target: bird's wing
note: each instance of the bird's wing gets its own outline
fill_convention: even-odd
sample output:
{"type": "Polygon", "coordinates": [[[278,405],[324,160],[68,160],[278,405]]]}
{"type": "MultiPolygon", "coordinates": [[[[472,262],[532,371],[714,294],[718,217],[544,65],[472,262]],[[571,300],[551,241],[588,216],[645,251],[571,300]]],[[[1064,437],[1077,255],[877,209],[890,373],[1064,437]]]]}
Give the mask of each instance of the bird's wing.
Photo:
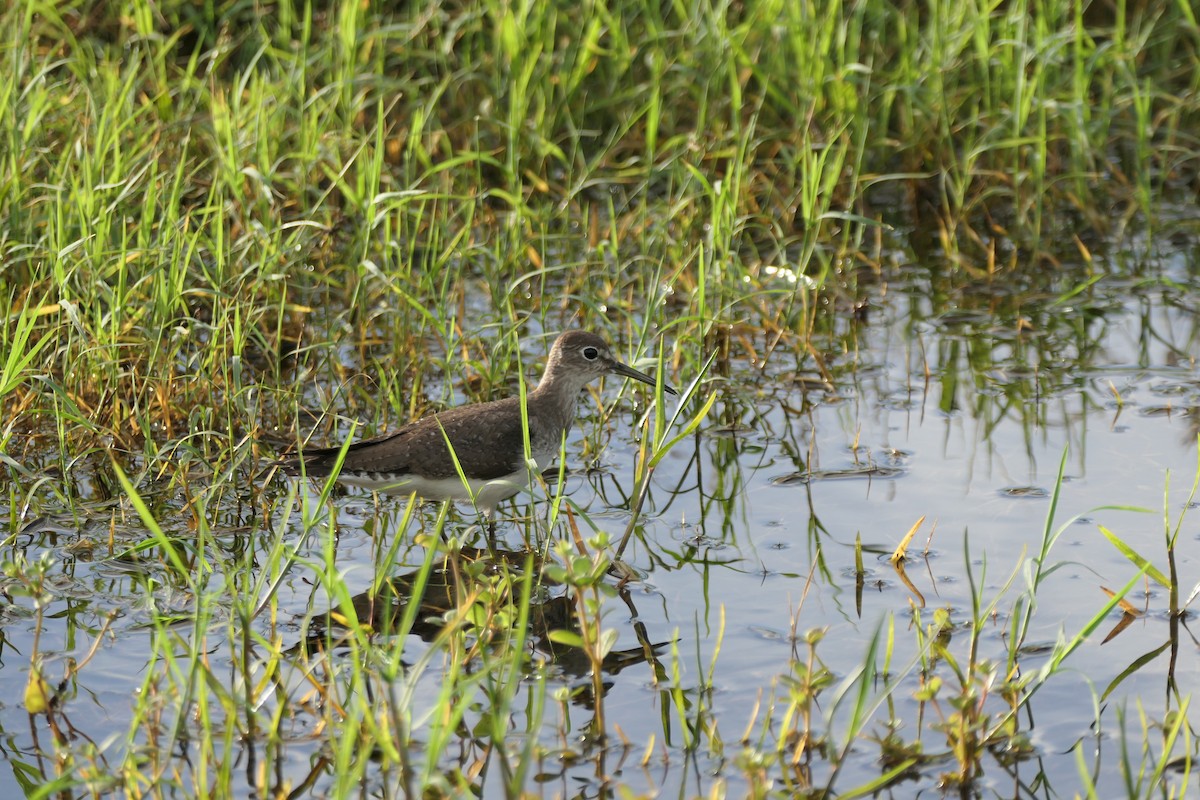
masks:
{"type": "MultiPolygon", "coordinates": [[[[341,471],[394,474],[418,473],[430,479],[452,478],[458,474],[445,446],[448,439],[464,472],[474,479],[492,480],[510,475],[520,468],[523,437],[519,420],[506,406],[519,402],[514,398],[454,408],[407,425],[395,432],[358,441],[348,447],[341,471]]],[[[306,448],[283,465],[291,473],[299,472],[302,458],[307,475],[318,477],[329,474],[341,449],[340,447],[306,448]]]]}

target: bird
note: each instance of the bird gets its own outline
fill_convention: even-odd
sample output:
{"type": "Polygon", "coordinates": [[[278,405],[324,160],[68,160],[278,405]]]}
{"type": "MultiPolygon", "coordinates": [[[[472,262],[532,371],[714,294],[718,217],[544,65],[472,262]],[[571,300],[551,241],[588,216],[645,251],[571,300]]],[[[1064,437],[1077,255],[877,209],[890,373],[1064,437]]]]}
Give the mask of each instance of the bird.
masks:
{"type": "MultiPolygon", "coordinates": [[[[507,398],[455,407],[412,422],[391,433],[349,444],[336,480],[394,496],[415,494],[425,499],[469,501],[490,520],[498,505],[529,485],[529,467],[526,462],[520,397],[507,398]]],[[[655,386],[655,378],[618,361],[603,338],[585,330],[570,330],[559,335],[550,349],[542,379],[527,396],[526,413],[531,457],[539,471],[548,467],[560,451],[563,434],[573,423],[579,394],[590,382],[611,373],[655,386]]],[[[342,446],[307,448],[285,456],[279,463],[286,475],[325,478],[334,471],[342,446]]],[[[674,396],[679,392],[664,383],[663,391],[674,396]]]]}

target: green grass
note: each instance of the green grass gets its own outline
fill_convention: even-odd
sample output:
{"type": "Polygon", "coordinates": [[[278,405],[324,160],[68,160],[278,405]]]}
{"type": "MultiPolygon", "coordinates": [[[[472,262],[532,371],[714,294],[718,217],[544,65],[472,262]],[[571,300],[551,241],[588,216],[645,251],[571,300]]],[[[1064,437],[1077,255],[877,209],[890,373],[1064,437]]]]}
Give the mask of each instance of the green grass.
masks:
{"type": "MultiPolygon", "coordinates": [[[[71,624],[83,650],[112,636],[147,639],[140,690],[124,735],[100,743],[51,734],[14,770],[31,794],[186,796],[272,795],[290,744],[314,741],[311,779],[332,796],[351,796],[373,780],[407,793],[459,794],[495,780],[511,795],[531,788],[533,770],[556,757],[539,737],[582,701],[595,711],[583,742],[562,746],[575,759],[618,737],[605,725],[603,670],[612,646],[615,581],[604,572],[639,531],[636,512],[619,540],[606,542],[556,494],[551,517],[528,537],[535,557],[493,571],[450,536],[446,509],[422,529],[413,508],[378,540],[371,591],[359,597],[336,559],[337,506],[330,489],[298,498],[270,480],[274,443],[382,431],[445,404],[515,392],[519,339],[580,325],[603,331],[624,359],[656,359],[673,382],[698,384],[671,417],[662,399],[635,424],[643,446],[632,508],[646,504],[656,465],[700,426],[735,422],[740,388],[728,383],[731,351],[754,353],[755,365],[846,378],[844,308],[884,274],[895,230],[949,266],[956,280],[1036,285],[1069,299],[1094,276],[1061,266],[1133,226],[1153,237],[1164,201],[1195,191],[1200,173],[1200,27],[1188,1],[1080,2],[643,2],[413,4],[184,2],[21,2],[0,13],[0,461],[3,465],[5,590],[40,622],[55,598],[46,581],[53,564],[27,560],[17,541],[32,520],[69,517],[89,548],[140,576],[139,623],[116,634],[100,619],[71,624]],[[536,641],[580,651],[592,671],[591,686],[526,692],[521,683],[559,664],[536,641]],[[303,653],[285,647],[302,576],[313,583],[303,653]],[[572,623],[543,622],[539,595],[553,585],[572,601],[572,623]],[[466,728],[484,753],[454,763],[466,728]],[[398,590],[389,585],[399,563],[423,565],[398,590]],[[421,644],[408,635],[433,615],[440,621],[421,644]],[[242,742],[258,744],[256,770],[243,763],[242,742]],[[201,742],[188,763],[175,756],[180,741],[201,742]]],[[[836,677],[821,664],[822,634],[810,630],[788,676],[762,690],[780,705],[750,721],[716,716],[711,663],[690,688],[678,672],[690,651],[643,649],[681,729],[669,746],[716,757],[754,794],[865,795],[935,760],[951,785],[970,787],[996,741],[1022,746],[1013,721],[1087,631],[1070,632],[1048,668],[1028,676],[948,646],[949,621],[916,611],[908,628],[889,620],[866,646],[859,672],[836,677]],[[873,728],[917,674],[943,744],[873,728]],[[879,778],[853,787],[842,775],[854,748],[869,742],[881,751],[879,778]],[[919,651],[907,665],[892,663],[895,638],[919,651]]],[[[1129,796],[1149,795],[1182,729],[1186,699],[1172,720],[1143,720],[1144,742],[1129,744],[1129,796]],[[1148,740],[1164,731],[1172,745],[1155,751],[1148,740]]],[[[1010,658],[1024,642],[1053,535],[1048,523],[1045,550],[1029,562],[1034,580],[1012,602],[1010,658]]],[[[87,662],[68,667],[61,689],[33,651],[23,683],[58,695],[51,722],[79,700],[70,686],[87,662]]],[[[1135,568],[1168,582],[1173,617],[1180,609],[1173,555],[1178,526],[1169,535],[1169,578],[1126,545],[1135,568]]],[[[976,626],[1012,594],[976,589],[976,626]]],[[[1079,321],[1037,320],[1069,343],[1079,321]]],[[[962,355],[982,375],[991,354],[962,355]]],[[[604,449],[597,428],[584,457],[604,449]]],[[[1021,408],[1027,396],[986,400],[1021,408]]]]}

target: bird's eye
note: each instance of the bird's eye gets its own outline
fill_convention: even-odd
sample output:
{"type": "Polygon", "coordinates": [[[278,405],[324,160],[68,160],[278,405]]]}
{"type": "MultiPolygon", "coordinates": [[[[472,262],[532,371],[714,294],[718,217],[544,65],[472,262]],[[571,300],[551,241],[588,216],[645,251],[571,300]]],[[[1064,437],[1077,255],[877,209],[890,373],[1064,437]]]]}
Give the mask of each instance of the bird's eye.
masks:
{"type": "Polygon", "coordinates": [[[599,357],[599,352],[597,348],[588,346],[582,349],[582,354],[586,360],[593,361],[599,357]]]}

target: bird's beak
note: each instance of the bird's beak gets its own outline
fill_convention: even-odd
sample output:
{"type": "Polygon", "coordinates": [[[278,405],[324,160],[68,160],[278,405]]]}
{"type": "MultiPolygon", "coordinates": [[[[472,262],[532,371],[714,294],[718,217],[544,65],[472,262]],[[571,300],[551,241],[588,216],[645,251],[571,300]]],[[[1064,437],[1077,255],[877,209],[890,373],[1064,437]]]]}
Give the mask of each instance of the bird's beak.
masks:
{"type": "MultiPolygon", "coordinates": [[[[612,372],[642,382],[651,386],[655,386],[657,382],[655,378],[638,370],[619,362],[614,361],[612,365],[612,372]]],[[[677,391],[669,385],[664,382],[663,387],[664,391],[671,395],[678,395],[677,391]]]]}

